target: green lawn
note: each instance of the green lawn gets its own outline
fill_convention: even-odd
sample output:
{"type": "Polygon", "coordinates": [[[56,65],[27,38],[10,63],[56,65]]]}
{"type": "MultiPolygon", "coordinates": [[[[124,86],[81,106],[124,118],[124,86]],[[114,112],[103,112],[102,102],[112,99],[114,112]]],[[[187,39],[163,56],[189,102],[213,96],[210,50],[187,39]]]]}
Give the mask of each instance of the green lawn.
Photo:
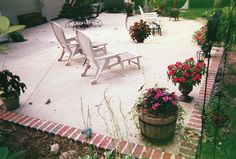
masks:
{"type": "Polygon", "coordinates": [[[203,13],[212,9],[207,8],[198,8],[196,9],[191,9],[185,10],[181,10],[180,15],[180,17],[187,19],[196,19],[200,17],[202,17],[203,13]]]}

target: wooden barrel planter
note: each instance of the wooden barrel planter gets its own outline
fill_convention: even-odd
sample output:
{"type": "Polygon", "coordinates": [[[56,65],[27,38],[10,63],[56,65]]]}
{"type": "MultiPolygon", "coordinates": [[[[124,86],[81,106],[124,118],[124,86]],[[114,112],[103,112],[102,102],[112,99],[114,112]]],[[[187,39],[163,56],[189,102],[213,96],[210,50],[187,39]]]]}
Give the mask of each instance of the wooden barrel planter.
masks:
{"type": "Polygon", "coordinates": [[[139,121],[141,132],[141,134],[145,137],[152,139],[158,140],[162,140],[161,141],[170,139],[174,136],[175,132],[176,123],[177,119],[177,111],[176,114],[172,116],[160,118],[157,117],[152,115],[143,114],[139,115],[139,121]]]}

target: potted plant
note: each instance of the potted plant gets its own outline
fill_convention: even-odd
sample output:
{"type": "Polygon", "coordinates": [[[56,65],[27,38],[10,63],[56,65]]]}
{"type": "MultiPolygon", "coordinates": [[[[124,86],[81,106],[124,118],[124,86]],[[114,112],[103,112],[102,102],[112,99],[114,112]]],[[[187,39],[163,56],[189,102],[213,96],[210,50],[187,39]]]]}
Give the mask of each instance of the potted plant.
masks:
{"type": "Polygon", "coordinates": [[[138,21],[140,22],[135,22],[129,29],[129,33],[132,39],[137,42],[139,43],[143,43],[146,38],[150,35],[151,35],[151,29],[147,22],[142,20],[138,21]]]}
{"type": "Polygon", "coordinates": [[[175,86],[178,82],[179,84],[179,89],[182,94],[179,99],[182,101],[187,102],[191,102],[192,99],[193,98],[187,95],[192,91],[193,87],[194,86],[200,84],[202,77],[205,73],[206,69],[206,64],[202,61],[200,61],[196,63],[193,58],[189,58],[182,63],[183,62],[176,62],[176,64],[169,65],[167,73],[168,77],[174,84],[175,86]]]}
{"type": "Polygon", "coordinates": [[[143,92],[135,106],[135,110],[138,114],[139,122],[141,133],[144,136],[151,139],[159,140],[164,141],[173,137],[175,132],[176,122],[178,115],[178,110],[177,97],[174,92],[170,93],[168,92],[166,88],[159,88],[155,86],[155,87],[147,89],[143,92]]]}
{"type": "Polygon", "coordinates": [[[212,47],[209,41],[207,40],[206,35],[207,31],[207,27],[205,26],[202,27],[198,30],[194,32],[193,37],[193,42],[194,42],[199,46],[200,46],[202,51],[204,52],[204,56],[207,58],[211,57],[210,56],[210,52],[212,47]]]}
{"type": "Polygon", "coordinates": [[[26,88],[26,86],[24,83],[20,82],[20,77],[16,75],[15,75],[11,72],[10,71],[5,69],[6,70],[0,71],[0,98],[3,102],[6,107],[7,110],[13,110],[18,108],[19,106],[19,96],[22,90],[23,93],[24,92],[26,88]]]}

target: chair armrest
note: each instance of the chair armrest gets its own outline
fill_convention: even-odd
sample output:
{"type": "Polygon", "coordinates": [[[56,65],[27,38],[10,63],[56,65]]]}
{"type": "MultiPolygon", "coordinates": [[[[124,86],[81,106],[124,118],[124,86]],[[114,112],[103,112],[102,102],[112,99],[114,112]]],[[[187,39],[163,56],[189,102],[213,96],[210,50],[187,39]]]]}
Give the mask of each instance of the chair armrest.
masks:
{"type": "Polygon", "coordinates": [[[128,52],[123,52],[125,53],[119,53],[111,54],[107,54],[103,56],[93,58],[96,60],[108,59],[109,57],[109,59],[114,58],[121,58],[118,56],[126,53],[128,52]]]}
{"type": "Polygon", "coordinates": [[[159,15],[155,12],[148,12],[143,14],[146,16],[157,16],[159,15]]]}
{"type": "Polygon", "coordinates": [[[95,41],[93,43],[92,41],[92,46],[95,47],[104,46],[104,47],[108,44],[106,43],[102,43],[95,41]]]}
{"type": "Polygon", "coordinates": [[[71,37],[73,38],[69,38],[65,40],[68,41],[70,43],[72,41],[77,41],[77,38],[75,37],[71,37]]]}

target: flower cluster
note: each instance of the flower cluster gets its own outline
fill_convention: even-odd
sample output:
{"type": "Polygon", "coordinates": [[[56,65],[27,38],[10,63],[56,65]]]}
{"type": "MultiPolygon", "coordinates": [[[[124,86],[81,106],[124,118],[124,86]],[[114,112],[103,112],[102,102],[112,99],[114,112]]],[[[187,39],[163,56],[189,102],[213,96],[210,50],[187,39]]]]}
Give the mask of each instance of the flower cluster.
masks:
{"type": "Polygon", "coordinates": [[[151,31],[150,27],[147,23],[146,21],[140,20],[140,22],[135,22],[134,25],[129,28],[129,33],[130,35],[133,40],[139,42],[143,42],[144,38],[145,40],[150,34],[151,36],[151,31]]]}
{"type": "Polygon", "coordinates": [[[207,28],[208,27],[204,26],[202,27],[198,30],[194,32],[193,37],[193,42],[196,42],[198,46],[202,46],[206,44],[204,43],[208,43],[207,42],[206,36],[207,28]]]}
{"type": "Polygon", "coordinates": [[[154,87],[156,88],[150,88],[148,89],[144,92],[140,102],[138,104],[139,108],[148,110],[150,113],[156,116],[161,117],[167,117],[176,113],[177,109],[178,109],[177,102],[177,97],[174,92],[170,93],[169,94],[166,90],[166,88],[158,88],[154,87]]]}
{"type": "Polygon", "coordinates": [[[168,68],[167,74],[168,76],[176,86],[177,83],[185,83],[191,85],[195,85],[200,83],[201,81],[201,79],[205,72],[206,68],[206,64],[202,61],[196,63],[193,58],[191,58],[186,60],[182,63],[180,62],[176,62],[176,64],[169,65],[168,68]]]}

